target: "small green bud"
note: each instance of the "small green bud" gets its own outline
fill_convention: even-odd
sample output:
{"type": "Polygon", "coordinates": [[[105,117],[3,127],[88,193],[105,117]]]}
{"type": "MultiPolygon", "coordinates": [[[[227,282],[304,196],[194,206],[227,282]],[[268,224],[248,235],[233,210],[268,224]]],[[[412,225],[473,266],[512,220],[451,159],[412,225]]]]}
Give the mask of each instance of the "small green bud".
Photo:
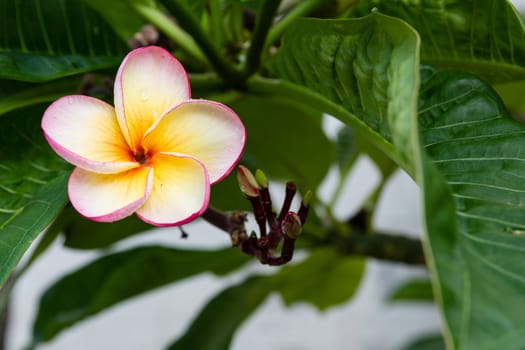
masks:
{"type": "Polygon", "coordinates": [[[288,212],[284,218],[281,224],[281,229],[283,233],[287,236],[292,239],[297,239],[301,233],[302,229],[301,219],[299,217],[295,212],[288,212]]]}
{"type": "Polygon", "coordinates": [[[262,188],[268,188],[268,181],[265,175],[262,170],[258,169],[257,168],[255,175],[257,182],[262,188]]]}
{"type": "Polygon", "coordinates": [[[303,206],[308,207],[309,207],[313,194],[312,191],[308,190],[305,194],[302,200],[302,202],[303,206]]]}
{"type": "Polygon", "coordinates": [[[259,196],[260,187],[256,179],[251,171],[247,168],[241,165],[239,165],[237,173],[237,178],[240,190],[248,197],[255,197],[259,196]]]}

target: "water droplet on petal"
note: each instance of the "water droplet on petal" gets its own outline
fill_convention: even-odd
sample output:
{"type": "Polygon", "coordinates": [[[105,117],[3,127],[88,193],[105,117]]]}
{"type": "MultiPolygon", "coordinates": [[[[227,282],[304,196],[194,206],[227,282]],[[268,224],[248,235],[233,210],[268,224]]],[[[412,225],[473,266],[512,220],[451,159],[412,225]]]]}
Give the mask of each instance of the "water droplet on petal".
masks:
{"type": "Polygon", "coordinates": [[[145,89],[141,90],[141,99],[144,101],[148,100],[150,96],[149,91],[145,89]]]}

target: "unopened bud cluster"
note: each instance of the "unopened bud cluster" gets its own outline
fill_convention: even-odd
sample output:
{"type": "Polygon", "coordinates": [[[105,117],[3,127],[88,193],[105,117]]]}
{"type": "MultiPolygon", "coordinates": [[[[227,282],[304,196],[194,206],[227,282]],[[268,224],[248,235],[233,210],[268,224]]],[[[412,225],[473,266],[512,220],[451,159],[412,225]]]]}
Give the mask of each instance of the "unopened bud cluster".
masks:
{"type": "Polygon", "coordinates": [[[257,170],[254,175],[249,169],[243,166],[239,166],[237,177],[240,189],[252,205],[253,211],[259,230],[259,236],[254,232],[244,240],[234,242],[246,253],[255,256],[261,263],[272,265],[281,265],[291,260],[294,251],[295,241],[300,235],[308,213],[310,199],[312,194],[309,190],[305,195],[297,212],[290,211],[291,204],[297,190],[294,182],[287,182],[285,198],[278,216],[273,210],[269,189],[269,183],[265,175],[261,170],[257,170]],[[279,256],[274,255],[282,241],[282,245],[279,256]]]}

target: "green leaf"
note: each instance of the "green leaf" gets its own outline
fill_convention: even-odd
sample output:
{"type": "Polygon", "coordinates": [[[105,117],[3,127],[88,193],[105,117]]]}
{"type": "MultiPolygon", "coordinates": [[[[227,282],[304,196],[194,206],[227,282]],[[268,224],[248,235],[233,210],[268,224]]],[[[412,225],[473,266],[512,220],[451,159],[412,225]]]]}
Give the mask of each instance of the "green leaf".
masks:
{"type": "Polygon", "coordinates": [[[113,0],[110,7],[106,0],[83,0],[87,5],[99,13],[106,21],[120,38],[125,42],[131,39],[135,33],[139,32],[141,28],[145,23],[142,17],[132,10],[128,3],[129,0],[113,0]]]}
{"type": "Polygon", "coordinates": [[[365,262],[362,258],[342,255],[332,249],[320,249],[312,251],[309,257],[304,261],[296,265],[286,266],[273,278],[273,282],[283,298],[284,302],[288,305],[299,302],[307,302],[322,310],[345,302],[351,298],[358,288],[365,269],[365,262]]]}
{"type": "Polygon", "coordinates": [[[229,349],[234,333],[243,322],[266,298],[274,290],[279,291],[288,305],[297,302],[309,302],[321,310],[346,301],[353,295],[359,285],[360,279],[364,271],[364,260],[359,258],[342,256],[331,250],[314,250],[306,260],[296,265],[284,267],[278,274],[271,276],[254,276],[239,284],[225,289],[217,295],[204,307],[183,336],[170,346],[168,350],[189,349],[229,349]]]}
{"type": "MultiPolygon", "coordinates": [[[[210,203],[211,205],[224,211],[233,211],[238,210],[251,211],[252,208],[248,199],[246,199],[240,190],[236,176],[236,168],[234,171],[219,183],[212,186],[211,191],[210,203]]],[[[241,162],[245,163],[242,159],[241,162]]]]}
{"type": "Polygon", "coordinates": [[[45,102],[50,102],[62,96],[76,92],[80,85],[80,78],[66,78],[51,82],[36,84],[7,80],[0,80],[0,116],[13,110],[24,107],[45,102]]]}
{"type": "MultiPolygon", "coordinates": [[[[522,335],[522,326],[525,322],[525,315],[517,310],[525,308],[522,296],[525,291],[525,284],[519,262],[525,250],[523,204],[525,200],[525,193],[522,180],[525,175],[523,150],[525,146],[525,126],[510,119],[499,97],[490,87],[471,75],[451,72],[426,72],[420,99],[420,120],[423,142],[435,165],[449,186],[436,195],[438,185],[424,186],[429,221],[430,239],[434,253],[439,255],[436,265],[440,280],[439,286],[446,317],[454,336],[455,343],[462,349],[491,349],[495,348],[518,349],[525,347],[525,340],[522,335]]],[[[428,167],[423,169],[424,177],[434,176],[435,172],[428,167]]]]}
{"type": "Polygon", "coordinates": [[[25,199],[24,204],[15,211],[11,211],[11,209],[0,208],[0,211],[4,211],[2,216],[7,216],[6,220],[0,226],[0,285],[3,285],[9,277],[17,264],[38,234],[42,232],[64,206],[68,199],[65,187],[68,176],[67,174],[62,174],[57,177],[49,181],[40,189],[30,194],[31,197],[25,199]]]}
{"type": "Polygon", "coordinates": [[[39,308],[33,328],[33,343],[49,341],[60,332],[76,323],[129,298],[139,295],[170,283],[176,282],[206,271],[210,271],[216,274],[222,275],[241,267],[249,259],[237,250],[231,248],[217,251],[198,251],[182,250],[158,246],[150,246],[137,248],[105,256],[65,276],[50,287],[43,295],[40,301],[39,308]]]}
{"type": "Polygon", "coordinates": [[[205,350],[224,350],[229,349],[235,331],[250,314],[264,301],[271,290],[268,284],[268,277],[251,277],[240,284],[227,288],[214,297],[204,308],[199,314],[185,334],[168,348],[170,350],[194,349],[205,350]]]}
{"type": "Polygon", "coordinates": [[[342,127],[337,134],[336,143],[336,155],[337,163],[339,170],[341,174],[346,174],[351,167],[357,155],[357,151],[356,142],[354,134],[353,129],[347,126],[342,127]]]}
{"type": "Polygon", "coordinates": [[[446,321],[444,334],[449,349],[521,349],[525,347],[522,326],[525,322],[524,306],[525,281],[522,277],[521,262],[525,248],[523,215],[525,167],[523,161],[524,126],[508,118],[502,102],[489,86],[470,75],[454,72],[435,73],[427,68],[422,73],[421,100],[417,99],[419,78],[418,35],[401,21],[378,14],[373,14],[365,18],[345,21],[303,21],[292,27],[284,38],[283,45],[270,66],[272,73],[295,84],[282,92],[291,96],[306,95],[316,107],[325,107],[330,113],[344,121],[358,126],[358,130],[375,142],[409,172],[415,176],[422,190],[425,218],[427,263],[430,268],[434,293],[446,321]],[[421,150],[423,143],[430,156],[421,150]]]}
{"type": "Polygon", "coordinates": [[[147,224],[133,215],[122,220],[112,223],[103,223],[91,221],[77,213],[73,208],[69,207],[61,214],[67,217],[62,227],[62,231],[65,236],[64,245],[71,248],[80,249],[95,249],[106,248],[122,239],[141,233],[153,228],[151,225],[147,224]]]}
{"type": "Polygon", "coordinates": [[[430,281],[426,280],[410,280],[402,285],[392,292],[388,298],[389,301],[433,301],[433,297],[432,288],[430,281]]]}
{"type": "Polygon", "coordinates": [[[0,146],[0,286],[5,282],[25,252],[38,234],[56,217],[67,201],[66,185],[69,166],[57,157],[52,152],[45,141],[40,129],[41,107],[30,107],[9,113],[3,117],[0,126],[1,141],[0,146]]]}
{"type": "MultiPolygon", "coordinates": [[[[200,20],[204,11],[206,5],[206,1],[204,0],[159,0],[161,4],[168,4],[166,7],[169,8],[169,3],[173,2],[177,2],[181,4],[186,7],[191,14],[198,20],[200,20]]],[[[176,17],[177,16],[176,12],[171,14],[176,17]]]]}
{"type": "Polygon", "coordinates": [[[525,80],[519,81],[501,84],[497,84],[493,86],[497,93],[503,100],[507,108],[513,115],[517,120],[524,121],[523,117],[525,114],[525,101],[523,98],[523,91],[525,91],[525,80]]]}
{"type": "Polygon", "coordinates": [[[0,78],[36,82],[49,80],[93,70],[114,67],[119,64],[122,57],[128,50],[125,44],[106,23],[103,18],[85,4],[83,0],[44,0],[27,0],[23,1],[15,0],[3,0],[0,5],[0,22],[3,28],[0,32],[0,78]]]}
{"type": "Polygon", "coordinates": [[[286,181],[295,181],[301,189],[306,190],[316,188],[324,178],[335,157],[335,148],[321,130],[321,113],[295,102],[275,97],[271,99],[253,96],[245,96],[229,104],[232,109],[242,118],[248,134],[245,153],[252,161],[270,177],[286,181]]]}
{"type": "Polygon", "coordinates": [[[446,348],[443,338],[439,333],[434,335],[429,335],[416,340],[408,345],[404,350],[445,350],[446,348]]]}
{"type": "MultiPolygon", "coordinates": [[[[283,45],[276,56],[272,59],[267,67],[273,75],[294,83],[290,86],[284,82],[274,83],[266,88],[269,92],[276,89],[281,95],[291,98],[317,109],[331,114],[354,128],[355,132],[376,146],[412,174],[412,156],[408,134],[399,132],[408,129],[413,106],[406,101],[415,98],[414,94],[417,90],[417,78],[411,70],[417,65],[416,47],[418,39],[413,30],[400,20],[378,14],[373,14],[362,19],[344,20],[325,20],[313,19],[301,20],[289,28],[283,40],[283,45]],[[392,139],[392,132],[404,137],[392,139]]],[[[265,91],[264,87],[258,87],[258,91],[265,91]]]]}
{"type": "Polygon", "coordinates": [[[470,71],[492,82],[499,82],[525,80],[525,33],[523,23],[519,14],[509,1],[503,0],[478,1],[451,0],[446,2],[438,0],[416,0],[412,1],[398,0],[372,0],[361,2],[361,9],[358,13],[367,13],[373,8],[382,13],[398,17],[406,21],[418,31],[422,39],[421,52],[422,60],[437,67],[458,69],[470,71]]]}

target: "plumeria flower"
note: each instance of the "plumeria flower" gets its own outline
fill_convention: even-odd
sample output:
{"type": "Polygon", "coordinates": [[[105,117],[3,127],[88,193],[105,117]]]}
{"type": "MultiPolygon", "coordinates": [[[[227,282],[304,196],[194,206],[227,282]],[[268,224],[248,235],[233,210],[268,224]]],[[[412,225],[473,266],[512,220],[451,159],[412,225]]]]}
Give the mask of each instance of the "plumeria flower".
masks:
{"type": "Polygon", "coordinates": [[[55,152],[67,161],[76,166],[69,179],[68,192],[71,203],[80,214],[95,221],[112,222],[136,213],[143,221],[158,226],[179,225],[189,222],[203,213],[209,202],[210,186],[228,175],[239,159],[245,145],[245,129],[238,116],[225,105],[207,100],[191,99],[188,77],[183,67],[170,53],[159,47],[151,46],[134,50],[126,56],[117,73],[114,91],[114,107],[100,100],[88,96],[76,95],[62,97],[48,107],[42,119],[42,129],[47,140],[55,152]]]}

